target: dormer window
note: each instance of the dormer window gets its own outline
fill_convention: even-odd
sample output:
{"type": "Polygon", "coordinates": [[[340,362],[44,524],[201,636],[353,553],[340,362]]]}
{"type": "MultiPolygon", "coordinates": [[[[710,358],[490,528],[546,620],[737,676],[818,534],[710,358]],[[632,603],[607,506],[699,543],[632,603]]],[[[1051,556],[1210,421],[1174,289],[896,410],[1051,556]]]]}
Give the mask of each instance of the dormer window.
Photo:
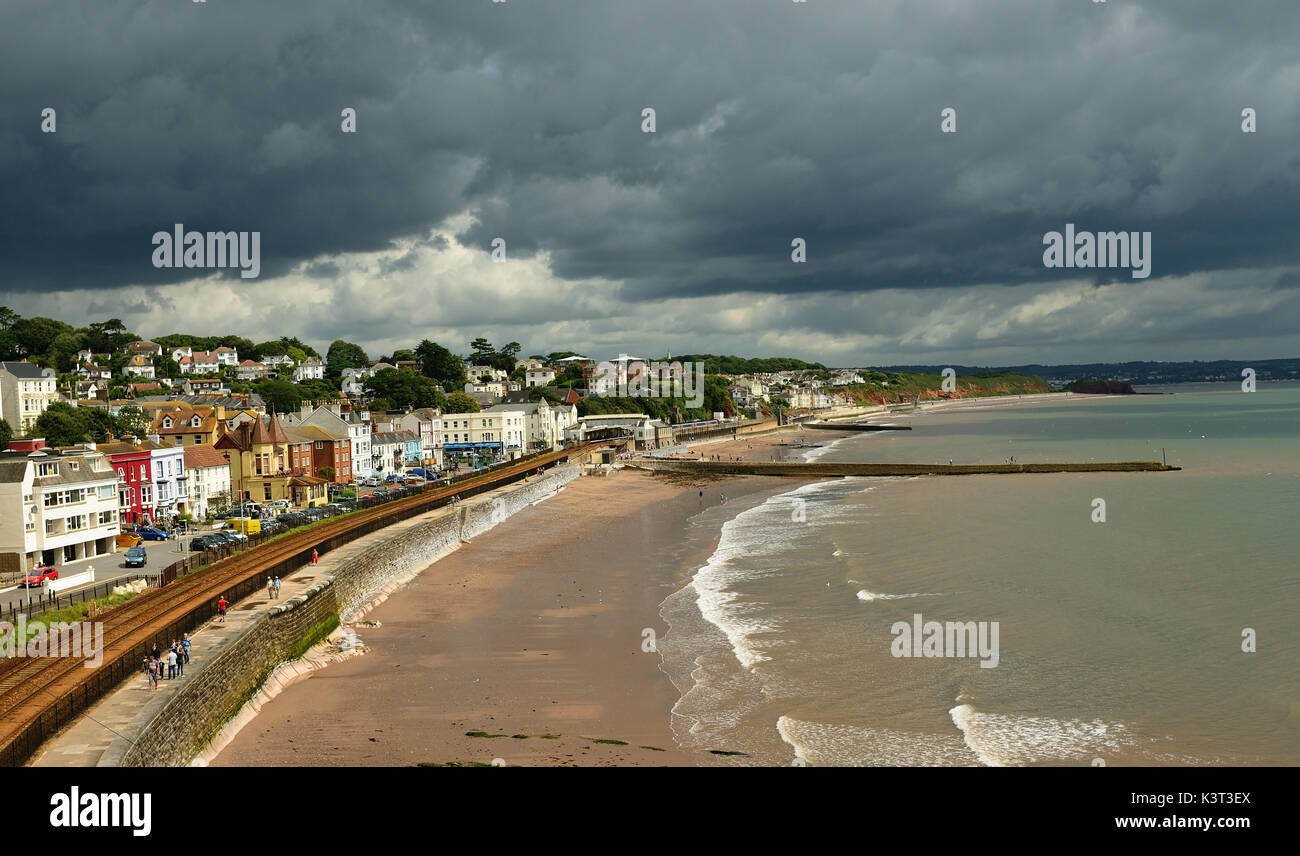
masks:
{"type": "Polygon", "coordinates": [[[198,428],[201,424],[201,420],[199,416],[194,416],[191,421],[192,427],[198,428]]]}
{"type": "Polygon", "coordinates": [[[163,427],[169,429],[172,427],[172,421],[169,416],[164,418],[163,423],[163,427]]]}

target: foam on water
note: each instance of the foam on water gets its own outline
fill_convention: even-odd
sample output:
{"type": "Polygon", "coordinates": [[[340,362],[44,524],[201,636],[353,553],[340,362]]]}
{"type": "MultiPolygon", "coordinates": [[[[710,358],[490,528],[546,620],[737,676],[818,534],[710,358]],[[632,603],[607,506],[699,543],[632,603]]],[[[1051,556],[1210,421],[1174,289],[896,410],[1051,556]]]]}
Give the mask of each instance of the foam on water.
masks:
{"type": "Polygon", "coordinates": [[[966,745],[986,766],[1017,766],[1046,761],[1056,762],[1074,759],[1088,759],[1111,752],[1130,750],[1135,742],[1125,724],[1098,720],[1061,720],[1045,717],[996,714],[977,711],[970,703],[959,703],[949,711],[953,722],[962,734],[966,745]]]}
{"type": "Polygon", "coordinates": [[[863,589],[857,592],[857,598],[865,602],[869,602],[881,600],[892,600],[930,596],[937,596],[932,593],[885,594],[881,593],[875,593],[863,589]]]}
{"type": "Polygon", "coordinates": [[[782,715],[777,719],[776,728],[784,742],[793,748],[795,758],[813,766],[977,766],[981,760],[957,736],[804,721],[782,715]]]}

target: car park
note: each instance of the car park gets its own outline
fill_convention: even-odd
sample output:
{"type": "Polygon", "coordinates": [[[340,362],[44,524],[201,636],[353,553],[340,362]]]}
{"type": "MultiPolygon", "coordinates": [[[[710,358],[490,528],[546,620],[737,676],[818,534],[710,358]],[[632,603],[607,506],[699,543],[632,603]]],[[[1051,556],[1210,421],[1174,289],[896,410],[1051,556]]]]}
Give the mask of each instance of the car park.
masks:
{"type": "Polygon", "coordinates": [[[44,566],[31,569],[30,573],[19,581],[19,585],[25,587],[39,586],[48,580],[56,580],[59,576],[57,569],[52,566],[44,566]]]}
{"type": "Polygon", "coordinates": [[[147,563],[147,553],[144,547],[136,545],[127,549],[125,556],[125,567],[144,567],[147,563]]]}

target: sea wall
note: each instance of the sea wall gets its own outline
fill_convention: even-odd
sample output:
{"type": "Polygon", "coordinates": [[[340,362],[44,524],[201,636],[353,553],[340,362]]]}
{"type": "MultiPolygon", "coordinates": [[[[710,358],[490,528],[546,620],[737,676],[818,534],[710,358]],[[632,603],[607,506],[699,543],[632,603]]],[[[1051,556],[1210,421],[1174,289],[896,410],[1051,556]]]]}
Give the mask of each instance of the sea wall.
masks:
{"type": "Polygon", "coordinates": [[[695,460],[639,459],[626,465],[646,470],[736,475],[762,475],[806,478],[848,476],[896,476],[1006,474],[1113,472],[1152,472],[1175,471],[1181,469],[1157,462],[1028,463],[959,465],[892,463],[715,462],[695,460]]]}
{"type": "Polygon", "coordinates": [[[527,506],[552,495],[581,472],[572,464],[558,467],[509,488],[469,500],[450,513],[420,523],[400,522],[392,526],[394,535],[370,546],[329,573],[324,573],[303,592],[269,609],[240,636],[227,642],[198,668],[192,663],[178,692],[147,702],[131,724],[137,739],[117,738],[101,758],[98,766],[182,766],[190,763],[259,690],[279,665],[302,654],[302,646],[331,625],[332,619],[369,606],[380,593],[460,547],[461,541],[485,532],[527,506]]]}

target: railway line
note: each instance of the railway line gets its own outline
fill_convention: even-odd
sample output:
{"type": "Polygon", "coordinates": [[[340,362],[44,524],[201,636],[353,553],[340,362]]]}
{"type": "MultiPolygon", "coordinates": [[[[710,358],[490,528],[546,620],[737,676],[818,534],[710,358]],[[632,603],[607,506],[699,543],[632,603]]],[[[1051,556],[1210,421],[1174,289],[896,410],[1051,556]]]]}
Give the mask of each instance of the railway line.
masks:
{"type": "Polygon", "coordinates": [[[215,600],[224,594],[232,602],[262,587],[260,580],[269,574],[285,574],[279,569],[306,563],[312,550],[324,545],[328,550],[387,525],[448,503],[455,496],[473,495],[519,479],[541,467],[551,466],[598,443],[591,444],[525,457],[511,465],[422,493],[321,521],[305,531],[289,534],[217,561],[203,569],[180,577],[161,588],[148,590],[102,614],[103,639],[102,662],[88,669],[86,655],[0,659],[0,766],[18,766],[44,741],[123,679],[139,673],[139,665],[156,640],[160,645],[189,631],[215,612],[215,600]]]}

